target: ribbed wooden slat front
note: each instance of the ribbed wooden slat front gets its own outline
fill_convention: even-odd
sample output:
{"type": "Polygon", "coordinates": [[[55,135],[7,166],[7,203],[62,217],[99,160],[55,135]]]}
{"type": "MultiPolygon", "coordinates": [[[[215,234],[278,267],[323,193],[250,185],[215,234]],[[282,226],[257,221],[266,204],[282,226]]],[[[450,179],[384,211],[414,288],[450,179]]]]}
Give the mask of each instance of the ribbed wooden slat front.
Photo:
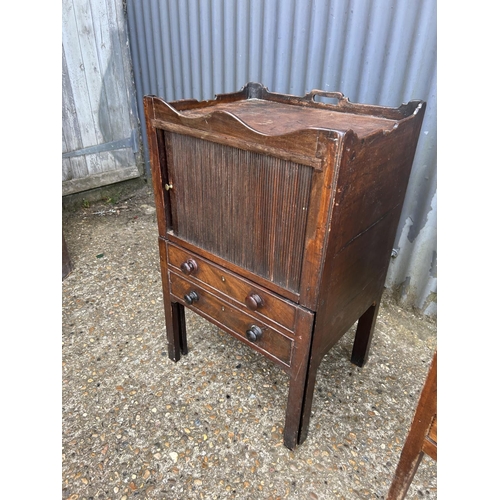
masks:
{"type": "Polygon", "coordinates": [[[191,137],[168,132],[167,143],[171,148],[170,163],[168,167],[170,179],[174,186],[172,197],[173,229],[177,236],[292,291],[297,291],[299,286],[312,175],[312,168],[292,162],[191,137]]]}

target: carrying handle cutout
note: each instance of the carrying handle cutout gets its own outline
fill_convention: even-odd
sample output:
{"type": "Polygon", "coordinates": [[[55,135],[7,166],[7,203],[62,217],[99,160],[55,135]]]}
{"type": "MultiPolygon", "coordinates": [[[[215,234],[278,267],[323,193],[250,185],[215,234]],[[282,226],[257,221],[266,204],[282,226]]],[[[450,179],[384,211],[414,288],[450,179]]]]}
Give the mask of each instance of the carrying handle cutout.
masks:
{"type": "Polygon", "coordinates": [[[340,92],[336,91],[325,91],[317,89],[313,89],[308,93],[303,98],[311,102],[321,102],[314,99],[318,96],[325,98],[334,100],[334,102],[324,100],[320,101],[329,104],[337,105],[348,102],[348,98],[344,96],[344,94],[340,92]]]}

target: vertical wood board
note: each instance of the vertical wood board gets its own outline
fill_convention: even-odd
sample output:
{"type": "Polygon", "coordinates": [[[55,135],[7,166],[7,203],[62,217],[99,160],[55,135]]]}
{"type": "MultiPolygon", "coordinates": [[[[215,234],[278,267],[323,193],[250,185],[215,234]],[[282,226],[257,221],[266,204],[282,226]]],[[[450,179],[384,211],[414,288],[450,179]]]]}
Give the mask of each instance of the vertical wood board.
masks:
{"type": "Polygon", "coordinates": [[[62,19],[62,60],[63,64],[62,79],[63,147],[62,169],[63,195],[94,188],[142,175],[142,167],[138,154],[138,123],[130,57],[122,3],[117,0],[63,0],[62,19]]]}

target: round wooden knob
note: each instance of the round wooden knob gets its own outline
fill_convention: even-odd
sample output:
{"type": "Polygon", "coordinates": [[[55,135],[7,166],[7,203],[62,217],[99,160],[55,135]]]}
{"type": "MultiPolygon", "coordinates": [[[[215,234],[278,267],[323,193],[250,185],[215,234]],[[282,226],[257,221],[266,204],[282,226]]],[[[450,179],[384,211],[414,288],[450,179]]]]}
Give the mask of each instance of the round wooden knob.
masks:
{"type": "Polygon", "coordinates": [[[180,267],[181,271],[185,274],[187,275],[191,275],[192,274],[196,271],[198,267],[196,263],[193,259],[189,259],[180,265],[180,267]]]}
{"type": "Polygon", "coordinates": [[[249,341],[254,342],[261,338],[262,334],[262,332],[261,328],[255,325],[252,325],[246,332],[246,336],[249,341]]]}
{"type": "Polygon", "coordinates": [[[194,291],[190,291],[190,292],[184,295],[184,299],[187,304],[190,305],[194,303],[192,302],[196,302],[200,299],[199,298],[198,294],[194,291]]]}
{"type": "Polygon", "coordinates": [[[250,293],[245,299],[245,304],[246,304],[248,308],[254,311],[264,306],[264,302],[262,298],[256,293],[250,293]]]}

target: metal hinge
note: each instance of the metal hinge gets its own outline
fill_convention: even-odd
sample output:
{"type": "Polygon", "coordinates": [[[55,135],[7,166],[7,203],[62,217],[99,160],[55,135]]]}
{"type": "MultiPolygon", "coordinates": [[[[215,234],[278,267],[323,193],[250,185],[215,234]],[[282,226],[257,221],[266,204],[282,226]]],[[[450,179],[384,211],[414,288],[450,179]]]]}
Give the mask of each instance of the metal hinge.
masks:
{"type": "Polygon", "coordinates": [[[69,152],[62,153],[62,158],[68,158],[98,153],[120,149],[131,148],[134,153],[138,153],[138,135],[137,130],[133,130],[130,138],[118,140],[96,145],[87,147],[77,150],[69,152]]]}

